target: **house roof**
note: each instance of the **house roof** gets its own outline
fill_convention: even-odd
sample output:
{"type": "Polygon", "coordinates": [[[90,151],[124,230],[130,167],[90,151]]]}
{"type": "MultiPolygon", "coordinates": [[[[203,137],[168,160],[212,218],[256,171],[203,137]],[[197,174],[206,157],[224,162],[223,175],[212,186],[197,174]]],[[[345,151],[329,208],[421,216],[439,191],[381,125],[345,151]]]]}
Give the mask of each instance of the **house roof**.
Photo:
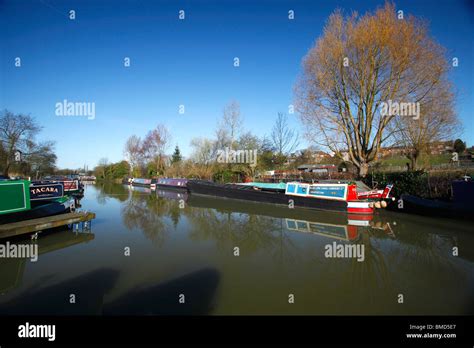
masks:
{"type": "Polygon", "coordinates": [[[299,169],[318,169],[333,168],[337,166],[333,164],[304,164],[297,167],[299,169]]]}

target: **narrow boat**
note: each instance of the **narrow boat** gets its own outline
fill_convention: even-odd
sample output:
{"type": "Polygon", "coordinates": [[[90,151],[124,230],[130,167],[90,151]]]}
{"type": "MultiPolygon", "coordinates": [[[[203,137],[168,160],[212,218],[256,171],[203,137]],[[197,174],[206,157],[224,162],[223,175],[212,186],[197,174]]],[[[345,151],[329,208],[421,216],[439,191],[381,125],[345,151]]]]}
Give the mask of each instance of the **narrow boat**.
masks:
{"type": "Polygon", "coordinates": [[[187,184],[189,191],[193,194],[207,195],[235,199],[246,200],[283,205],[290,207],[297,207],[321,210],[345,212],[351,214],[357,214],[372,215],[377,206],[375,201],[358,199],[356,185],[347,183],[339,184],[306,183],[296,182],[290,182],[285,184],[285,191],[281,192],[270,190],[263,190],[255,186],[231,184],[218,184],[209,181],[195,180],[190,180],[187,184]]]}
{"type": "Polygon", "coordinates": [[[244,183],[237,183],[237,185],[250,186],[256,187],[267,191],[277,191],[284,192],[286,189],[286,185],[284,182],[276,183],[272,183],[252,182],[248,182],[244,183]]]}
{"type": "Polygon", "coordinates": [[[154,184],[156,188],[174,189],[183,190],[187,190],[187,184],[188,180],[187,179],[177,178],[162,178],[158,179],[154,179],[156,180],[154,184]]]}
{"type": "Polygon", "coordinates": [[[57,199],[64,196],[64,184],[59,182],[32,181],[29,187],[30,195],[30,201],[47,200],[57,199]]]}
{"type": "Polygon", "coordinates": [[[71,197],[65,196],[61,198],[48,201],[40,201],[32,202],[30,210],[25,210],[13,213],[4,214],[0,215],[0,224],[4,224],[22,221],[68,213],[75,210],[75,200],[71,197]]]}
{"type": "Polygon", "coordinates": [[[131,181],[131,185],[133,186],[146,187],[150,187],[151,183],[152,183],[152,179],[137,178],[133,178],[131,181]]]}
{"type": "Polygon", "coordinates": [[[474,195],[474,182],[468,178],[464,180],[456,180],[452,182],[452,191],[453,195],[451,200],[447,201],[428,199],[406,194],[402,194],[399,200],[389,205],[389,209],[405,213],[429,216],[452,218],[457,218],[473,220],[474,218],[474,205],[472,202],[472,198],[474,195]]]}
{"type": "Polygon", "coordinates": [[[4,180],[6,179],[0,181],[0,215],[16,213],[31,210],[30,196],[29,185],[30,187],[30,182],[26,180],[4,180]]]}
{"type": "Polygon", "coordinates": [[[74,198],[67,196],[63,196],[56,198],[34,199],[40,197],[40,192],[36,192],[33,188],[34,195],[32,200],[31,198],[30,181],[24,180],[5,180],[0,182],[0,224],[10,223],[44,217],[56,215],[69,212],[75,210],[75,202],[74,198]]]}
{"type": "Polygon", "coordinates": [[[122,180],[122,184],[125,185],[131,185],[133,178],[130,178],[126,177],[128,178],[123,178],[122,180]]]}
{"type": "Polygon", "coordinates": [[[390,195],[391,189],[392,191],[393,186],[392,184],[388,184],[383,190],[373,190],[358,192],[358,195],[357,195],[359,199],[388,199],[390,195]]]}
{"type": "Polygon", "coordinates": [[[56,183],[62,183],[64,187],[64,193],[67,195],[74,195],[79,196],[83,195],[84,191],[84,187],[82,183],[77,179],[72,179],[67,177],[59,176],[48,176],[42,179],[43,182],[56,183]]]}
{"type": "MultiPolygon", "coordinates": [[[[359,200],[369,200],[379,201],[380,206],[384,207],[388,206],[384,199],[389,199],[390,193],[394,185],[389,184],[382,190],[371,190],[364,184],[360,181],[354,182],[356,186],[357,198],[359,200]]],[[[260,189],[264,191],[286,192],[286,183],[282,182],[278,183],[271,183],[251,182],[246,183],[239,183],[238,185],[252,186],[260,189]]],[[[312,184],[352,184],[348,181],[322,180],[312,184]]]]}

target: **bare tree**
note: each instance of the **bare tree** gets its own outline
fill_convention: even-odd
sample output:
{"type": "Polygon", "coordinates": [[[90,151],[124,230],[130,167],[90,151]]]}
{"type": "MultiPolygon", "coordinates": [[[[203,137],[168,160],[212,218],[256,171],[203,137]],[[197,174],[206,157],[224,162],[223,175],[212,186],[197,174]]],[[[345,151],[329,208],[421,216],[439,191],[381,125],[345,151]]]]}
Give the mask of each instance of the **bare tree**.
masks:
{"type": "Polygon", "coordinates": [[[21,151],[24,155],[28,155],[31,149],[35,148],[35,137],[40,132],[41,128],[36,122],[34,118],[29,115],[15,114],[5,109],[0,116],[0,143],[2,147],[2,164],[4,175],[8,176],[11,167],[14,162],[15,153],[17,150],[21,151]]]}
{"type": "Polygon", "coordinates": [[[37,180],[41,174],[52,174],[56,169],[56,163],[57,157],[55,153],[55,142],[51,141],[45,141],[38,143],[32,143],[28,149],[28,152],[25,156],[25,160],[27,161],[29,168],[29,172],[36,175],[37,180]]]}
{"type": "Polygon", "coordinates": [[[346,18],[338,11],[331,15],[324,29],[324,34],[319,38],[303,60],[303,73],[295,89],[297,108],[308,131],[307,136],[317,144],[327,147],[339,157],[343,158],[343,152],[347,152],[348,158],[358,170],[360,176],[367,175],[369,163],[375,160],[381,146],[394,134],[386,129],[397,114],[381,114],[382,103],[393,101],[400,103],[420,103],[425,106],[433,97],[436,88],[449,90],[449,85],[445,83],[448,67],[443,48],[429,37],[426,23],[412,16],[405,18],[398,17],[393,4],[387,2],[384,7],[362,16],[355,14],[346,18]]]}
{"type": "Polygon", "coordinates": [[[405,156],[410,160],[410,169],[414,170],[418,169],[418,161],[421,155],[429,152],[430,145],[434,142],[451,140],[459,131],[460,123],[454,111],[453,102],[453,95],[445,88],[443,84],[438,84],[434,89],[432,96],[429,100],[425,100],[420,107],[420,117],[416,119],[411,117],[399,116],[395,117],[393,122],[390,126],[393,131],[394,144],[403,147],[405,156]]]}
{"type": "Polygon", "coordinates": [[[286,155],[292,152],[296,149],[299,144],[298,134],[294,130],[289,127],[287,120],[287,115],[282,113],[278,113],[277,119],[272,129],[271,135],[270,139],[274,148],[278,155],[286,155]]]}
{"type": "Polygon", "coordinates": [[[168,147],[170,143],[171,137],[170,133],[164,125],[159,124],[156,128],[148,132],[142,143],[142,152],[145,159],[154,164],[157,174],[163,173],[164,168],[165,164],[165,152],[168,147]]]}
{"type": "Polygon", "coordinates": [[[205,138],[193,138],[190,144],[193,149],[193,152],[191,156],[192,161],[199,164],[208,165],[212,164],[216,159],[216,151],[215,142],[209,139],[205,138]]]}
{"type": "Polygon", "coordinates": [[[138,169],[143,165],[143,160],[142,143],[141,138],[135,135],[131,135],[127,140],[125,144],[124,151],[124,155],[127,160],[130,164],[132,172],[136,171],[138,169]]]}
{"type": "Polygon", "coordinates": [[[240,104],[236,101],[232,101],[223,109],[223,117],[216,131],[217,142],[217,146],[221,146],[222,148],[227,146],[232,149],[235,141],[236,141],[242,130],[243,120],[240,111],[240,104]]]}

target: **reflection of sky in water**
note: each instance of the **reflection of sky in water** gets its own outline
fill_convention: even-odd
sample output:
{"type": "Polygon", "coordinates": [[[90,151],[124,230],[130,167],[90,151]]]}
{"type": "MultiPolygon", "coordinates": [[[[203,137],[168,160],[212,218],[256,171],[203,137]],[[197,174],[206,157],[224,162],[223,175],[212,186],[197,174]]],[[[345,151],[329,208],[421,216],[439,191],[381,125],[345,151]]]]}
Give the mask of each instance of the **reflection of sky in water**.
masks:
{"type": "MultiPolygon", "coordinates": [[[[269,205],[191,196],[183,209],[179,209],[178,194],[168,191],[165,199],[141,189],[132,191],[121,185],[102,186],[87,186],[85,198],[81,201],[83,209],[95,212],[98,218],[92,222],[93,240],[58,249],[41,255],[37,263],[17,260],[3,265],[9,270],[18,269],[18,278],[13,289],[0,297],[0,303],[4,304],[30,291],[61,284],[83,275],[75,284],[78,294],[85,282],[101,282],[100,276],[105,269],[115,273],[109,289],[105,293],[103,301],[120,313],[120,308],[141,298],[153,298],[153,292],[137,292],[137,288],[156,286],[159,293],[168,293],[181,284],[191,284],[196,289],[209,277],[213,289],[213,314],[456,314],[473,313],[474,287],[474,240],[467,223],[387,213],[371,224],[377,228],[348,226],[346,215],[298,210],[291,211],[269,205]],[[324,257],[324,246],[335,241],[341,243],[363,243],[365,247],[365,262],[349,259],[328,259],[324,257]],[[450,256],[454,245],[460,246],[461,257],[450,256]],[[395,301],[398,293],[404,294],[405,302],[402,306],[395,301]],[[287,301],[289,292],[295,294],[295,304],[289,305],[287,301]],[[240,257],[233,256],[233,249],[237,245],[240,249],[240,257]],[[130,247],[131,255],[124,257],[124,247],[130,247]]],[[[42,236],[38,243],[54,243],[52,236],[42,236]]]]}

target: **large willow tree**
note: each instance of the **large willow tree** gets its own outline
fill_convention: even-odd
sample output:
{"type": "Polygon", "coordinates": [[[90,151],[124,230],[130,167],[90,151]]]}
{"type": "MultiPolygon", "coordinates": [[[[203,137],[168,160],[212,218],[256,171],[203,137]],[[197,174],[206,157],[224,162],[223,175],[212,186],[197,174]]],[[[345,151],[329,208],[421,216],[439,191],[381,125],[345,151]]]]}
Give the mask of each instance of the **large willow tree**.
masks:
{"type": "Polygon", "coordinates": [[[403,13],[397,12],[393,4],[387,2],[384,7],[361,16],[355,13],[345,18],[339,10],[330,16],[323,33],[303,60],[303,73],[295,89],[297,107],[310,138],[316,143],[328,148],[341,158],[345,157],[356,166],[360,176],[366,176],[369,164],[376,159],[382,145],[400,131],[397,127],[390,127],[396,117],[406,117],[396,114],[381,114],[383,103],[420,103],[420,117],[424,117],[423,107],[428,105],[440,95],[450,95],[450,86],[447,80],[447,72],[449,68],[444,49],[429,36],[427,24],[421,20],[411,16],[404,18],[403,13]]]}

